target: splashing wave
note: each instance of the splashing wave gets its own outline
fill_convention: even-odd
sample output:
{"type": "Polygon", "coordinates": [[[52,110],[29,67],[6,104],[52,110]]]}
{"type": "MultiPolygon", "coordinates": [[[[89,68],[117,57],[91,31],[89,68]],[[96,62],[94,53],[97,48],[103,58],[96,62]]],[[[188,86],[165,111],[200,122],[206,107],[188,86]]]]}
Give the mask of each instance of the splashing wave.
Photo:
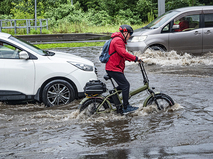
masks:
{"type": "Polygon", "coordinates": [[[152,51],[148,49],[145,53],[142,54],[139,50],[139,52],[136,52],[133,54],[144,59],[143,61],[148,64],[153,65],[172,66],[177,66],[202,65],[213,65],[213,53],[208,53],[202,56],[194,56],[187,53],[186,53],[182,55],[178,54],[176,51],[164,52],[156,51],[152,51]]]}

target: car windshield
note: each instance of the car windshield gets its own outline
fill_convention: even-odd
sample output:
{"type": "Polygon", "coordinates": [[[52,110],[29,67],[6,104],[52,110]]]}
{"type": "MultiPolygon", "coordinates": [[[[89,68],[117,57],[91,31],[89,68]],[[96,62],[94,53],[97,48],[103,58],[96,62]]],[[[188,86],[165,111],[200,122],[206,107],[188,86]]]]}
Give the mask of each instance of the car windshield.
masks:
{"type": "Polygon", "coordinates": [[[45,56],[49,55],[48,54],[48,52],[40,49],[37,47],[25,41],[23,41],[12,36],[9,37],[11,38],[8,38],[22,45],[35,52],[40,55],[45,56]]]}
{"type": "Polygon", "coordinates": [[[178,13],[177,11],[169,11],[165,13],[154,20],[146,26],[142,28],[139,29],[155,29],[161,26],[172,17],[178,13]]]}

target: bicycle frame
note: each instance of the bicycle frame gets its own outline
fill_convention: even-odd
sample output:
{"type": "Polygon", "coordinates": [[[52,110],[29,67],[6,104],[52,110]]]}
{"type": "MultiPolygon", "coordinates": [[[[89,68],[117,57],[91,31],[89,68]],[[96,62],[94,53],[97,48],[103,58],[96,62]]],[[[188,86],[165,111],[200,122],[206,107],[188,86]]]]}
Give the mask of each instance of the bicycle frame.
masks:
{"type": "MultiPolygon", "coordinates": [[[[146,104],[146,103],[151,96],[156,96],[154,95],[159,93],[154,93],[154,91],[152,91],[149,87],[149,83],[148,76],[147,76],[142,60],[139,64],[141,71],[143,79],[143,81],[144,85],[135,90],[131,91],[129,95],[129,99],[130,98],[135,95],[146,90],[149,90],[147,91],[151,94],[145,99],[144,104],[145,106],[146,104]]],[[[106,96],[101,95],[97,96],[88,96],[81,101],[80,104],[80,105],[86,101],[87,100],[92,98],[93,100],[94,98],[94,102],[97,98],[101,98],[103,101],[98,107],[96,111],[98,113],[99,113],[98,111],[106,101],[109,106],[111,111],[112,110],[115,111],[116,109],[117,108],[113,108],[113,107],[109,100],[112,96],[117,94],[119,100],[122,106],[122,96],[119,96],[119,93],[121,93],[121,90],[117,90],[114,84],[112,79],[110,78],[108,79],[110,79],[114,89],[114,93],[111,93],[106,96]]],[[[100,113],[107,112],[108,112],[108,110],[104,111],[103,111],[100,113]]]]}
{"type": "Polygon", "coordinates": [[[149,87],[149,80],[143,64],[143,62],[142,60],[139,64],[143,78],[144,85],[139,88],[135,90],[130,92],[129,97],[130,98],[135,95],[146,90],[148,90],[148,92],[154,96],[153,92],[154,93],[149,87]]]}

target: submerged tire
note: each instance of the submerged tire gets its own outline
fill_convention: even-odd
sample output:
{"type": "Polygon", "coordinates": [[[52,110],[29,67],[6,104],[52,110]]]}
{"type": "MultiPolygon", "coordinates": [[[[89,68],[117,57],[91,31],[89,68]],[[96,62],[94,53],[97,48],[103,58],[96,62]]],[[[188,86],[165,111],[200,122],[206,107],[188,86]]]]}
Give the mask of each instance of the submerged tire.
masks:
{"type": "Polygon", "coordinates": [[[87,100],[81,105],[81,106],[79,111],[81,112],[85,110],[85,114],[89,116],[93,115],[96,112],[100,112],[100,113],[105,111],[105,110],[109,108],[108,104],[106,103],[108,102],[104,102],[102,106],[99,108],[100,105],[103,101],[103,99],[99,98],[91,98],[87,100]]]}
{"type": "Polygon", "coordinates": [[[143,107],[147,107],[149,105],[156,105],[156,101],[157,103],[161,109],[162,109],[173,106],[174,104],[174,103],[173,99],[169,96],[165,94],[161,93],[158,94],[157,95],[156,93],[155,98],[151,96],[148,100],[145,106],[143,107]]]}
{"type": "Polygon", "coordinates": [[[64,80],[54,80],[50,82],[44,87],[44,88],[42,92],[42,100],[44,104],[48,107],[49,107],[57,105],[64,105],[69,103],[75,99],[75,92],[71,84],[68,82],[64,80]]]}
{"type": "Polygon", "coordinates": [[[160,46],[152,46],[148,48],[154,51],[158,51],[165,52],[165,49],[160,46]]]}

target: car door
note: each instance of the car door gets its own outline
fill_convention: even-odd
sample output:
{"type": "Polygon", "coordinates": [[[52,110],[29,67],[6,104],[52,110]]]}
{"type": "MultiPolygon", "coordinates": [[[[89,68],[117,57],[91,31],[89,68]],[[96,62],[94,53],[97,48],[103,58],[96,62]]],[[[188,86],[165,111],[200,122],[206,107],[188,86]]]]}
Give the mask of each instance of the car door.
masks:
{"type": "Polygon", "coordinates": [[[204,20],[203,33],[203,52],[205,53],[209,52],[213,52],[213,10],[208,10],[210,11],[206,10],[208,11],[204,11],[204,15],[203,18],[204,16],[203,20],[204,18],[203,22],[204,20]]]}
{"type": "Polygon", "coordinates": [[[0,43],[3,44],[0,48],[0,94],[9,95],[19,92],[28,95],[32,95],[32,94],[34,90],[34,79],[35,79],[34,75],[35,69],[33,60],[28,59],[30,60],[21,59],[19,58],[19,54],[21,50],[9,44],[4,42],[0,43]]]}
{"type": "Polygon", "coordinates": [[[181,27],[178,29],[171,31],[173,32],[169,34],[169,50],[174,50],[178,52],[187,53],[202,53],[202,38],[203,30],[204,29],[200,28],[200,17],[201,15],[196,12],[188,12],[190,13],[185,13],[179,16],[174,19],[174,24],[181,24],[180,19],[184,18],[186,22],[183,30],[180,29],[181,27]]]}

